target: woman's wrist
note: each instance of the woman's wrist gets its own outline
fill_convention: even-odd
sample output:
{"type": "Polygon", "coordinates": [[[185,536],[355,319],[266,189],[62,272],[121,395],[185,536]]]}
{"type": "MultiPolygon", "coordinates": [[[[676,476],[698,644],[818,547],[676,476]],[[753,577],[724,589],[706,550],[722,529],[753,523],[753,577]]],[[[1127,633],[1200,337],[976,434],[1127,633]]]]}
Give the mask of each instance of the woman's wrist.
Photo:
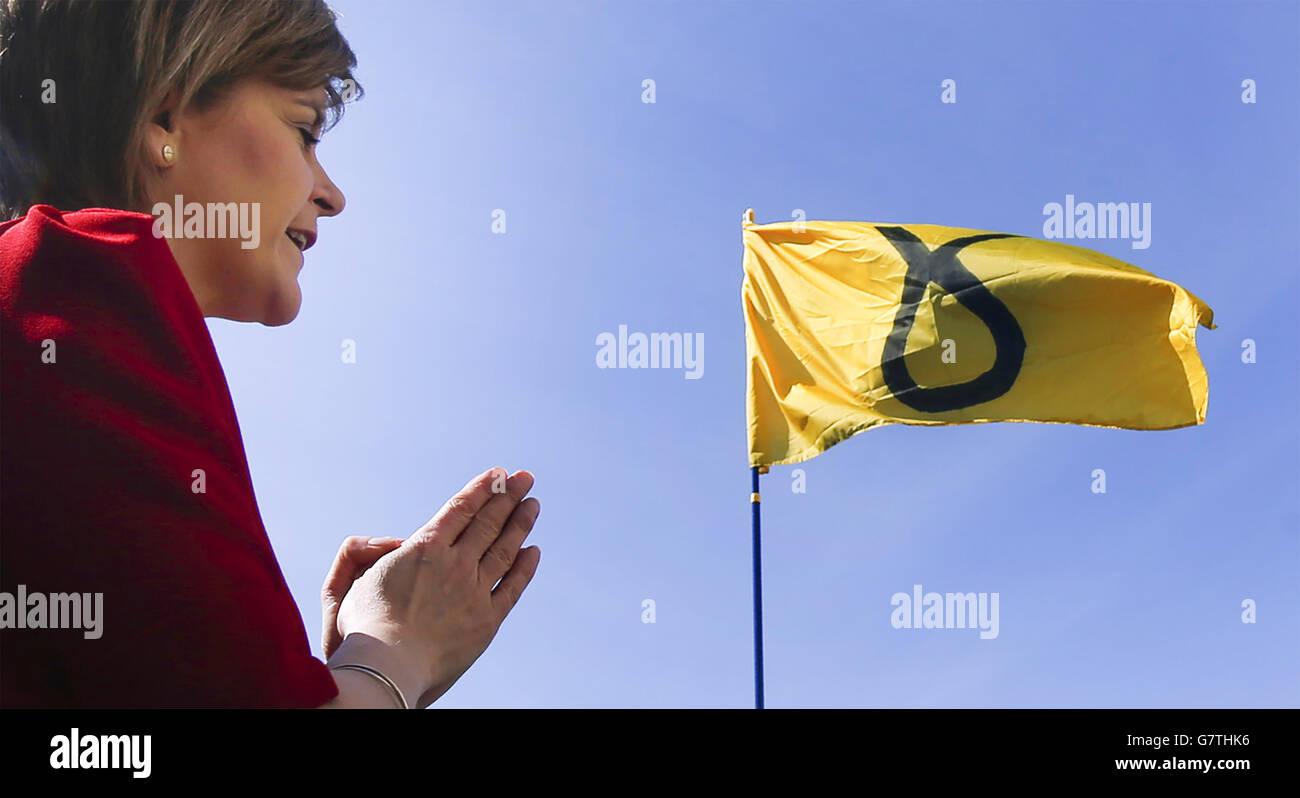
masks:
{"type": "Polygon", "coordinates": [[[330,670],[339,694],[319,708],[326,709],[384,709],[397,707],[392,691],[379,681],[358,670],[339,668],[330,670]]]}
{"type": "MultiPolygon", "coordinates": [[[[347,635],[326,664],[332,670],[343,665],[362,665],[378,671],[396,686],[407,705],[418,708],[418,700],[428,688],[427,678],[409,666],[404,658],[397,650],[395,645],[363,633],[353,633],[347,635]]],[[[394,707],[399,706],[397,697],[391,695],[391,690],[372,674],[346,668],[342,673],[351,673],[374,682],[377,688],[386,690],[394,707]]]]}

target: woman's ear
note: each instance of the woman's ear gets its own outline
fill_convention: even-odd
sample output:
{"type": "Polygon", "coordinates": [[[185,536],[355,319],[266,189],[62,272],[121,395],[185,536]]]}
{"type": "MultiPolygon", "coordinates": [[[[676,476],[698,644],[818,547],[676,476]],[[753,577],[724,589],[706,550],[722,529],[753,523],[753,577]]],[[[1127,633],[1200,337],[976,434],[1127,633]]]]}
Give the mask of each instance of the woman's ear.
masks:
{"type": "Polygon", "coordinates": [[[169,94],[164,103],[154,110],[146,124],[145,139],[150,164],[160,168],[165,168],[172,165],[179,150],[179,132],[174,123],[178,94],[174,91],[169,94]],[[171,159],[165,157],[164,146],[170,146],[171,159]]]}

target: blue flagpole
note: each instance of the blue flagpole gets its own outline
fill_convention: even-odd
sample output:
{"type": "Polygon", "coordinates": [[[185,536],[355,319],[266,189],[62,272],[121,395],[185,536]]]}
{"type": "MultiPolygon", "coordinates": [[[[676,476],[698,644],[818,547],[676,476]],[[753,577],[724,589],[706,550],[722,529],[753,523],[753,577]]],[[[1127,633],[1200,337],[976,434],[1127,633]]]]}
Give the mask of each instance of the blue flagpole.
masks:
{"type": "MultiPolygon", "coordinates": [[[[754,466],[752,470],[752,490],[751,495],[752,517],[753,584],[754,630],[755,709],[764,709],[763,643],[762,626],[761,548],[760,523],[760,503],[759,483],[760,467],[754,466]]],[[[765,473],[766,467],[761,467],[765,473]]]]}
{"type": "MultiPolygon", "coordinates": [[[[768,473],[768,466],[751,466],[752,478],[751,500],[752,514],[752,527],[754,643],[755,703],[755,709],[764,709],[763,645],[762,624],[761,550],[759,474],[768,473]]],[[[742,216],[742,243],[744,228],[754,224],[754,211],[749,207],[742,216]]]]}

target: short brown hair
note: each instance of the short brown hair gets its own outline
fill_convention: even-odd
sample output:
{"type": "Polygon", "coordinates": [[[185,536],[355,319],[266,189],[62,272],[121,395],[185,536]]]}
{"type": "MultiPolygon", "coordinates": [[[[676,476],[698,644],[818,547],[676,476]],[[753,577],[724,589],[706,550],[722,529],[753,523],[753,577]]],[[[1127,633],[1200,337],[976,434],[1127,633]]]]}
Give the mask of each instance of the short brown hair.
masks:
{"type": "Polygon", "coordinates": [[[146,211],[144,130],[149,116],[174,90],[179,96],[179,109],[208,107],[243,78],[260,78],[290,90],[326,89],[329,128],[341,117],[345,100],[361,97],[361,89],[351,74],[357,60],[323,0],[0,0],[0,220],[21,217],[31,205],[45,203],[67,211],[91,206],[146,211]],[[45,79],[54,80],[55,102],[42,101],[45,79]]]}

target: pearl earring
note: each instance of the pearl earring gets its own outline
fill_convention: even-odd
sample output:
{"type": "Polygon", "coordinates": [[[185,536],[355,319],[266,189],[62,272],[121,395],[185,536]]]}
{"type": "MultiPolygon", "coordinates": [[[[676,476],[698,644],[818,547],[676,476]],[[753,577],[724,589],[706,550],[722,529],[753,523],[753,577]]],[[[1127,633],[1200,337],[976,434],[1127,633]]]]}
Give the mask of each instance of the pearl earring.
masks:
{"type": "Polygon", "coordinates": [[[175,158],[175,153],[173,147],[169,144],[165,144],[162,149],[162,155],[165,162],[169,164],[173,162],[175,158]]]}

